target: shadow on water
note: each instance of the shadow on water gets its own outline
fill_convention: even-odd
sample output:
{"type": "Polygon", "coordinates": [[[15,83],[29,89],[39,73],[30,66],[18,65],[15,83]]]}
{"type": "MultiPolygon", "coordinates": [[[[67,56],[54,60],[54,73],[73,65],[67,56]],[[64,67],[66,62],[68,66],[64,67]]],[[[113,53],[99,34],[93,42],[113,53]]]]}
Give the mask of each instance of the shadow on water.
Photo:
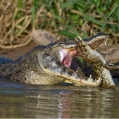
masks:
{"type": "MultiPolygon", "coordinates": [[[[96,117],[94,118],[114,118],[119,117],[119,90],[107,90],[96,88],[86,88],[82,87],[66,86],[35,86],[33,85],[21,84],[17,82],[13,82],[2,80],[0,80],[0,117],[3,118],[81,118],[85,117],[90,118],[96,117]]],[[[119,88],[119,82],[115,83],[117,84],[119,88]]]]}

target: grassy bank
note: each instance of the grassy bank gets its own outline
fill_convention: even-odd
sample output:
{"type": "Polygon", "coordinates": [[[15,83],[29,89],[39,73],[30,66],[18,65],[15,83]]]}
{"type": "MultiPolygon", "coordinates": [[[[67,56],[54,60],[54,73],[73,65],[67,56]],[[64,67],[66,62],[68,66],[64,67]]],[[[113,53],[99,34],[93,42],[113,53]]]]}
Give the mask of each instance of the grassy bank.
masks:
{"type": "Polygon", "coordinates": [[[91,36],[101,31],[101,32],[105,32],[111,35],[114,39],[118,39],[119,35],[119,0],[82,0],[30,0],[11,0],[9,1],[1,0],[0,7],[1,10],[0,15],[0,23],[1,21],[0,30],[0,47],[5,48],[11,48],[20,47],[26,45],[31,41],[31,37],[30,37],[32,29],[45,29],[53,33],[54,34],[59,33],[60,35],[64,35],[69,37],[73,37],[75,33],[76,34],[79,34],[84,38],[91,36]],[[72,34],[70,33],[68,32],[72,32],[72,34]]]}

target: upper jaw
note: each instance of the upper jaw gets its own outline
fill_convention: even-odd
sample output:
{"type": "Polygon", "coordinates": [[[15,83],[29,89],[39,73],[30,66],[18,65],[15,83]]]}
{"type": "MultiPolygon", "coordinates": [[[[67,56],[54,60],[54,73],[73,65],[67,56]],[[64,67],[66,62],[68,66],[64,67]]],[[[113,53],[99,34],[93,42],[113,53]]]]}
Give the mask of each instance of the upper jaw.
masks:
{"type": "Polygon", "coordinates": [[[64,49],[69,49],[77,47],[76,46],[76,42],[73,40],[68,40],[67,39],[60,41],[58,44],[58,46],[63,48],[64,49]]]}

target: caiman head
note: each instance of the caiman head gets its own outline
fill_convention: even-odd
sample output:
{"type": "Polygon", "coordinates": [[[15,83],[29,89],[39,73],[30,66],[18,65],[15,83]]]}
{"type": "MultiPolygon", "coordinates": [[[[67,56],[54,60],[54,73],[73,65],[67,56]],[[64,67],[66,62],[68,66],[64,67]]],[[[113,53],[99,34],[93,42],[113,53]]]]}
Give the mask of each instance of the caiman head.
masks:
{"type": "Polygon", "coordinates": [[[91,48],[94,50],[98,48],[98,47],[101,43],[105,43],[105,45],[109,37],[109,35],[101,32],[99,33],[98,33],[95,35],[89,38],[83,40],[85,41],[86,41],[86,42],[90,47],[91,48]]]}
{"type": "Polygon", "coordinates": [[[47,46],[46,46],[39,51],[39,48],[37,51],[38,60],[40,68],[38,69],[42,69],[42,72],[44,72],[45,79],[49,76],[51,76],[53,78],[48,78],[46,83],[45,84],[48,82],[48,84],[50,83],[55,84],[59,82],[66,82],[74,84],[79,86],[80,85],[95,86],[99,86],[99,85],[101,82],[101,80],[96,81],[91,78],[92,77],[87,78],[83,78],[76,72],[69,68],[71,66],[72,58],[77,55],[76,45],[75,41],[71,40],[68,40],[64,39],[66,40],[61,40],[54,43],[52,43],[47,46]],[[48,76],[46,76],[47,74],[48,76]]]}
{"type": "MultiPolygon", "coordinates": [[[[40,79],[47,79],[45,83],[42,80],[42,84],[55,84],[62,81],[62,83],[65,79],[65,82],[71,82],[76,85],[78,84],[79,85],[96,86],[100,86],[99,85],[101,81],[101,80],[96,81],[91,78],[87,78],[87,80],[86,80],[79,75],[78,74],[78,73],[74,71],[69,68],[71,66],[72,58],[77,55],[76,42],[73,40],[68,40],[67,39],[63,40],[57,41],[46,46],[37,46],[34,54],[37,55],[38,59],[36,62],[38,61],[37,65],[38,69],[39,71],[40,69],[40,74],[41,74],[43,78],[40,79]],[[49,77],[50,75],[50,79],[49,77]]],[[[54,38],[46,32],[45,33],[41,30],[40,30],[37,35],[39,40],[43,40],[42,38],[46,39],[47,40],[52,39],[50,38],[54,38]]],[[[34,57],[33,54],[32,56],[34,57]]],[[[35,71],[36,73],[36,68],[35,71]]],[[[39,72],[38,75],[39,77],[39,72]]],[[[41,80],[40,83],[41,85],[41,80]]]]}

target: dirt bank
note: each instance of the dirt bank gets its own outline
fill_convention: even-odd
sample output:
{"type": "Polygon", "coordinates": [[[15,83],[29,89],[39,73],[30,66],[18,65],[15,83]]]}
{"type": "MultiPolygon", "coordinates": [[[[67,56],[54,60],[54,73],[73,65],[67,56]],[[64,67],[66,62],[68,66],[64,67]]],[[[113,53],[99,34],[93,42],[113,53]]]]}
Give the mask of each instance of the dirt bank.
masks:
{"type": "Polygon", "coordinates": [[[24,54],[28,52],[35,46],[37,45],[32,41],[32,42],[28,44],[30,45],[26,45],[28,46],[18,48],[6,50],[0,49],[0,56],[1,56],[13,59],[14,60],[18,58],[18,57],[23,55],[24,54]]]}

